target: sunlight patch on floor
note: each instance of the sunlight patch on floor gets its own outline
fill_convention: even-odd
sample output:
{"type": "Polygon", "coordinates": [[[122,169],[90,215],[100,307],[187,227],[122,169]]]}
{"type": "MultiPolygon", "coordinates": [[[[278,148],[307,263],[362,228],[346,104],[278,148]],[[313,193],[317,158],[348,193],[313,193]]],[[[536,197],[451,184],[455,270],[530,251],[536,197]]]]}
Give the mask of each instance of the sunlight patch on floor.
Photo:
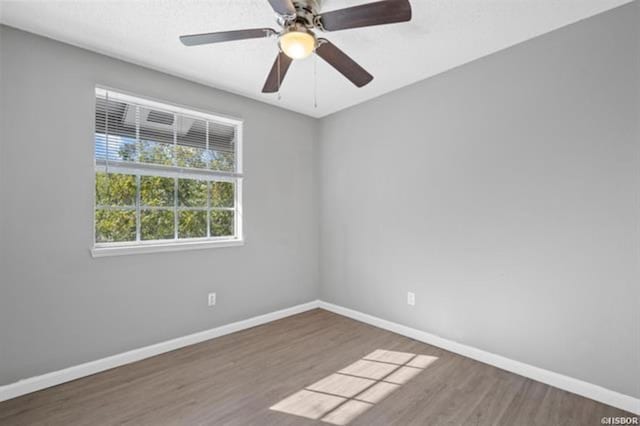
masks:
{"type": "Polygon", "coordinates": [[[378,349],[337,372],[312,384],[272,406],[272,410],[316,420],[320,419],[324,422],[339,425],[345,425],[381,401],[421,372],[439,358],[432,356],[378,349]]]}

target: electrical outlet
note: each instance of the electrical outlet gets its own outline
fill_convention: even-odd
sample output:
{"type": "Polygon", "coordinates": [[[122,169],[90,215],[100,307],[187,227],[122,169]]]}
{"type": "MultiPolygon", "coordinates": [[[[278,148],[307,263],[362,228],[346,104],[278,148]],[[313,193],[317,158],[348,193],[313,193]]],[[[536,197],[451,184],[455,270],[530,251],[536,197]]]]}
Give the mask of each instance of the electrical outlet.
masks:
{"type": "Polygon", "coordinates": [[[208,296],[208,306],[214,306],[216,303],[216,293],[209,293],[208,296]]]}
{"type": "Polygon", "coordinates": [[[412,292],[408,292],[407,295],[407,304],[411,306],[415,306],[415,294],[412,292]]]}

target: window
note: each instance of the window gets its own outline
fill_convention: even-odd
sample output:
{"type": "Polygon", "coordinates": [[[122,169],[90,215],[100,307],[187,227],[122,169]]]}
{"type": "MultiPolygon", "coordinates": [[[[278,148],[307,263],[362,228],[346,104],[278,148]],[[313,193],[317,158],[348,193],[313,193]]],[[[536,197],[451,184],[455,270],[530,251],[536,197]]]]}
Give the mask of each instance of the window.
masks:
{"type": "Polygon", "coordinates": [[[217,246],[238,245],[242,243],[242,225],[241,202],[242,184],[241,161],[242,125],[240,121],[142,99],[97,87],[95,117],[95,211],[94,256],[217,246]]]}

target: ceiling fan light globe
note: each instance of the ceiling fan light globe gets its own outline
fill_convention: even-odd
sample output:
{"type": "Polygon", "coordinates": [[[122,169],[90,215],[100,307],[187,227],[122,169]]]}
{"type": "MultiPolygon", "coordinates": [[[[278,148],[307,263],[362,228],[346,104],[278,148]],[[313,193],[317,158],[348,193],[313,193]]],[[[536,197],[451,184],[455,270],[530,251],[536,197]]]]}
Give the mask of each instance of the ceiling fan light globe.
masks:
{"type": "Polygon", "coordinates": [[[316,46],[316,41],[314,36],[308,32],[296,31],[291,31],[282,35],[279,41],[280,47],[287,56],[293,59],[303,59],[312,54],[316,46]]]}

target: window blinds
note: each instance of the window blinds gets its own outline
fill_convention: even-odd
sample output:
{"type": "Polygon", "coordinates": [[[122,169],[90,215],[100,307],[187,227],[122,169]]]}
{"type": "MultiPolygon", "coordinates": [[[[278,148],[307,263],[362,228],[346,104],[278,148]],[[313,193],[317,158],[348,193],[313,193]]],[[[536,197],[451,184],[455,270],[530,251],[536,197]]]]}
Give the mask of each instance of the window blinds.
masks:
{"type": "Polygon", "coordinates": [[[105,172],[174,177],[186,177],[204,180],[215,180],[235,178],[240,176],[237,141],[241,130],[239,121],[169,106],[98,88],[96,92],[95,125],[95,154],[96,168],[105,172]]]}

